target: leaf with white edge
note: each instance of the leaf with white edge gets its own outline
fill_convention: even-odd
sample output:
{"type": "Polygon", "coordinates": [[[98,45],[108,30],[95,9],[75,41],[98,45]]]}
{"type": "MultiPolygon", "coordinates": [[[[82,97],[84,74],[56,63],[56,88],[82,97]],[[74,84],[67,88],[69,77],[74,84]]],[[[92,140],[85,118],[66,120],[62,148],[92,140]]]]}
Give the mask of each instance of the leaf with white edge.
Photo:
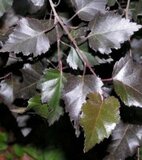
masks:
{"type": "Polygon", "coordinates": [[[110,154],[103,160],[125,160],[128,156],[132,156],[136,151],[139,146],[142,145],[142,126],[139,125],[125,124],[122,122],[120,122],[116,127],[112,134],[112,142],[109,147],[108,150],[110,154]]]}
{"type": "Polygon", "coordinates": [[[0,18],[7,10],[8,9],[12,6],[13,0],[0,0],[0,18]]]}
{"type": "Polygon", "coordinates": [[[60,103],[61,95],[65,80],[65,76],[64,78],[63,73],[58,70],[52,69],[48,69],[44,71],[44,74],[39,83],[40,83],[39,85],[41,89],[41,97],[42,103],[47,103],[51,112],[49,115],[48,120],[49,125],[51,125],[56,121],[58,120],[61,115],[63,115],[63,110],[60,106],[60,103]]]}
{"type": "Polygon", "coordinates": [[[82,106],[82,104],[86,101],[86,97],[88,93],[95,92],[102,93],[102,89],[101,88],[103,85],[102,81],[97,76],[93,75],[85,75],[84,77],[80,76],[68,75],[67,79],[67,83],[65,85],[63,93],[63,99],[65,103],[65,108],[67,113],[68,111],[70,118],[70,120],[74,123],[75,133],[76,131],[76,136],[79,136],[80,133],[79,128],[79,122],[80,114],[82,106]]]}
{"type": "Polygon", "coordinates": [[[96,0],[71,0],[71,1],[73,5],[76,9],[76,14],[83,20],[88,21],[92,20],[97,13],[100,12],[104,13],[105,12],[105,8],[107,1],[105,0],[98,0],[100,1],[96,0]]]}
{"type": "Polygon", "coordinates": [[[38,96],[35,96],[30,99],[29,98],[27,110],[33,109],[34,110],[36,114],[40,115],[42,117],[47,119],[49,115],[50,111],[49,112],[49,108],[47,104],[42,104],[41,99],[41,97],[37,95],[38,96]]]}
{"type": "Polygon", "coordinates": [[[141,83],[142,79],[142,69],[141,65],[133,61],[133,58],[128,55],[124,56],[126,57],[120,59],[115,65],[113,71],[113,80],[115,92],[119,95],[122,101],[128,106],[135,106],[142,107],[142,87],[141,83]]]}
{"type": "Polygon", "coordinates": [[[44,71],[44,76],[41,78],[40,83],[41,91],[41,95],[42,103],[48,103],[49,106],[55,108],[58,106],[60,106],[59,104],[61,96],[61,93],[63,88],[63,84],[65,81],[65,76],[64,78],[63,73],[58,70],[52,69],[48,69],[44,71]]]}
{"type": "Polygon", "coordinates": [[[79,56],[75,49],[72,47],[71,48],[69,54],[67,58],[67,62],[71,68],[76,69],[77,71],[78,68],[82,70],[83,70],[83,65],[82,61],[79,56]]]}
{"type": "Polygon", "coordinates": [[[48,37],[46,36],[44,32],[48,29],[46,28],[44,28],[42,24],[41,24],[39,20],[28,18],[21,18],[21,19],[18,24],[14,30],[14,32],[10,34],[8,39],[0,51],[1,52],[11,52],[18,53],[22,52],[24,55],[28,55],[32,53],[33,53],[34,58],[35,57],[44,53],[48,51],[50,46],[48,37]]]}
{"type": "Polygon", "coordinates": [[[113,13],[109,13],[103,14],[99,13],[99,14],[95,16],[95,18],[91,21],[89,23],[89,28],[91,31],[88,36],[89,41],[89,45],[93,50],[98,51],[103,54],[107,54],[111,53],[111,48],[118,49],[122,46],[120,44],[130,39],[130,36],[133,35],[134,32],[139,30],[142,26],[132,22],[131,23],[129,19],[121,18],[121,16],[113,13]]]}
{"type": "Polygon", "coordinates": [[[96,93],[91,93],[87,96],[88,98],[87,102],[83,104],[82,111],[82,115],[80,121],[80,123],[83,128],[85,136],[85,140],[84,151],[86,152],[88,151],[96,145],[96,144],[101,142],[104,138],[108,138],[115,127],[117,123],[119,123],[120,116],[119,115],[119,107],[120,105],[118,100],[114,97],[108,97],[107,99],[103,99],[100,94],[96,93]]]}
{"type": "Polygon", "coordinates": [[[109,63],[113,62],[113,59],[110,57],[106,58],[108,59],[101,58],[97,56],[95,56],[94,59],[95,60],[94,63],[95,65],[106,64],[104,63],[109,63]]]}

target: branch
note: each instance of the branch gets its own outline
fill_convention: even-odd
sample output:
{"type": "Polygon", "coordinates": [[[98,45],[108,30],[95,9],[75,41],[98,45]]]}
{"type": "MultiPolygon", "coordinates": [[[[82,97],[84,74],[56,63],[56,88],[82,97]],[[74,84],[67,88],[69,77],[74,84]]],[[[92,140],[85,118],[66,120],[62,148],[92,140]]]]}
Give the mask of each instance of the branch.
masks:
{"type": "Polygon", "coordinates": [[[125,11],[125,16],[127,20],[129,18],[128,14],[129,16],[129,12],[130,0],[127,0],[127,5],[125,11]]]}
{"type": "Polygon", "coordinates": [[[50,5],[56,19],[59,23],[67,35],[69,39],[72,43],[79,56],[83,62],[85,66],[87,66],[94,75],[96,75],[89,62],[88,61],[88,60],[85,55],[83,55],[76,43],[76,42],[70,33],[67,27],[62,20],[58,15],[55,9],[55,5],[56,6],[52,1],[53,0],[49,0],[50,5]]]}

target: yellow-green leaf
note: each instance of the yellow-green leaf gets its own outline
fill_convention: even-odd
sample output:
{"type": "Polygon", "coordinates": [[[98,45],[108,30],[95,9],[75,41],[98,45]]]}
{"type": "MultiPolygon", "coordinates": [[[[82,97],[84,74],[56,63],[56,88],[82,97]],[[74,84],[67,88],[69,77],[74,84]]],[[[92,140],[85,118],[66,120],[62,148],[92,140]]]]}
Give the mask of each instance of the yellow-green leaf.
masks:
{"type": "Polygon", "coordinates": [[[108,138],[118,122],[119,122],[119,104],[118,100],[114,97],[110,97],[106,99],[103,99],[100,94],[96,93],[91,93],[88,95],[88,99],[86,103],[85,102],[82,108],[82,116],[80,120],[80,123],[83,128],[85,136],[85,142],[84,151],[86,152],[96,145],[96,144],[101,142],[104,138],[108,138]]]}

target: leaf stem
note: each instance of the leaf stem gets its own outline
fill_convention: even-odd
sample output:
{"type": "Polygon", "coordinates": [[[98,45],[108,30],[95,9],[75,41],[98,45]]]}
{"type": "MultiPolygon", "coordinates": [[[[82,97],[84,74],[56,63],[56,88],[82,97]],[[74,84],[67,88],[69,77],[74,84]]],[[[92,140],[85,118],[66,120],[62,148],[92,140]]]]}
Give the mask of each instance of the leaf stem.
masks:
{"type": "MultiPolygon", "coordinates": [[[[58,56],[58,64],[60,72],[62,72],[62,59],[61,61],[62,58],[60,46],[60,38],[58,26],[57,25],[55,26],[57,37],[57,48],[58,52],[57,50],[58,56]]],[[[55,24],[57,21],[55,16],[55,18],[55,24]]]]}
{"type": "Polygon", "coordinates": [[[112,76],[111,78],[103,79],[102,80],[101,78],[102,82],[112,82],[113,80],[112,76]]]}
{"type": "Polygon", "coordinates": [[[127,20],[129,18],[128,14],[129,16],[129,12],[130,0],[127,0],[127,5],[125,11],[125,16],[127,20]]]}
{"type": "Polygon", "coordinates": [[[67,35],[69,39],[72,43],[74,47],[82,61],[83,61],[84,65],[86,65],[94,75],[96,75],[89,62],[88,61],[88,60],[85,55],[84,56],[77,45],[76,41],[74,39],[70,33],[67,27],[62,20],[62,18],[61,20],[57,13],[55,9],[55,5],[52,0],[49,0],[50,5],[55,17],[56,17],[57,20],[67,35]]]}

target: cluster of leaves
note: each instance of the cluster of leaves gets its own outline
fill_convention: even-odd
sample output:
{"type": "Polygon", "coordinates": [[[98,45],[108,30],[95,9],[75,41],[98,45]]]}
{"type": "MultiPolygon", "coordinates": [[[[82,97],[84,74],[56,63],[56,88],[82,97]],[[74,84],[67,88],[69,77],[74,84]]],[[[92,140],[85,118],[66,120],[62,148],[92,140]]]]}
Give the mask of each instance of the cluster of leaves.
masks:
{"type": "Polygon", "coordinates": [[[123,123],[120,116],[121,102],[128,106],[142,107],[142,89],[141,85],[142,73],[141,65],[140,61],[142,48],[141,47],[141,39],[130,41],[131,36],[142,27],[138,22],[138,18],[141,14],[140,12],[141,0],[133,5],[128,1],[125,9],[121,8],[121,3],[114,0],[72,0],[68,2],[61,1],[57,2],[42,0],[33,0],[21,1],[22,7],[17,0],[1,0],[0,9],[1,21],[2,21],[0,38],[1,44],[0,55],[8,54],[6,62],[0,61],[1,68],[9,68],[15,64],[20,64],[16,69],[19,74],[12,71],[3,74],[0,79],[0,100],[4,103],[14,112],[19,113],[26,112],[32,109],[37,114],[46,119],[50,126],[64,114],[64,107],[69,116],[71,121],[75,129],[75,133],[77,137],[80,135],[80,126],[83,129],[85,137],[84,152],[86,152],[105,139],[112,135],[112,142],[108,149],[109,155],[104,159],[123,159],[134,154],[137,148],[142,142],[142,126],[123,123]],[[116,50],[121,48],[121,45],[128,40],[131,44],[131,50],[127,54],[114,64],[112,78],[105,80],[101,79],[95,72],[95,67],[99,65],[112,62],[116,50]],[[29,100],[26,108],[16,109],[13,102],[18,98],[29,100]],[[61,12],[59,7],[65,4],[74,12],[71,18],[67,18],[71,13],[67,11],[61,12]],[[117,96],[111,96],[113,87],[117,96]],[[111,9],[114,5],[118,6],[118,9],[111,9]],[[111,83],[110,88],[106,83],[111,83]],[[64,105],[60,102],[64,101],[64,105]],[[135,22],[130,21],[135,20],[135,22]]]}
{"type": "Polygon", "coordinates": [[[26,146],[26,147],[16,144],[12,145],[8,145],[8,142],[9,136],[6,132],[2,131],[0,133],[0,159],[3,160],[21,160],[42,160],[46,159],[51,160],[64,160],[64,156],[61,150],[53,148],[46,149],[43,151],[40,150],[32,146],[26,146]]]}

